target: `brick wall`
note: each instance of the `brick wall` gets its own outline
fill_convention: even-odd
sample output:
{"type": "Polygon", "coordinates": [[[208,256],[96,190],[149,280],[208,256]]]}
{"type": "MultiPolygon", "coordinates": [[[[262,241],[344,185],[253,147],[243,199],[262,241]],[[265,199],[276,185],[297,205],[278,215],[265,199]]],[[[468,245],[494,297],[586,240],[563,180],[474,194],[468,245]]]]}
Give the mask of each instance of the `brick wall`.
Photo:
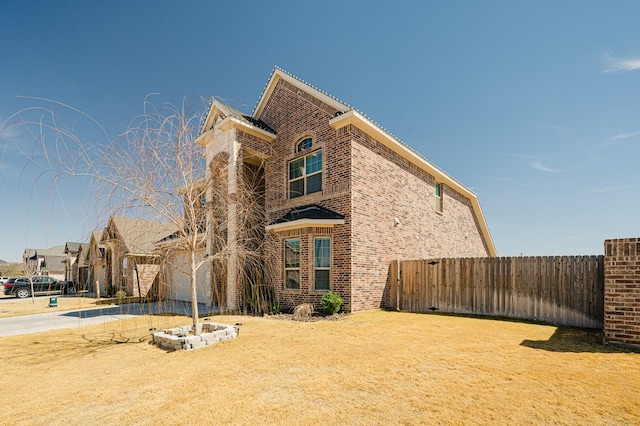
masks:
{"type": "Polygon", "coordinates": [[[435,182],[434,178],[353,126],[336,129],[328,124],[338,111],[286,82],[280,80],[259,118],[278,132],[265,169],[267,222],[272,222],[294,207],[311,204],[319,204],[345,216],[345,224],[324,230],[308,228],[285,232],[268,233],[267,238],[274,262],[270,279],[278,299],[285,309],[308,301],[318,306],[323,293],[313,290],[312,243],[315,235],[330,235],[332,242],[331,286],[344,298],[346,311],[359,311],[388,306],[388,266],[391,260],[432,257],[487,256],[488,252],[470,202],[452,189],[443,185],[443,213],[436,213],[435,182]],[[287,163],[301,154],[295,153],[295,143],[307,136],[313,137],[314,145],[309,152],[321,148],[323,152],[323,192],[292,199],[288,198],[287,163]],[[301,238],[301,290],[284,290],[282,258],[285,238],[301,238]],[[396,216],[401,224],[393,226],[396,216]]]}
{"type": "Polygon", "coordinates": [[[640,238],[627,238],[605,240],[605,250],[604,327],[604,339],[605,343],[619,344],[640,347],[640,238]]]}
{"type": "Polygon", "coordinates": [[[444,184],[442,192],[443,212],[436,212],[435,178],[351,125],[349,131],[352,141],[352,235],[352,289],[354,310],[364,310],[388,306],[389,265],[393,260],[419,259],[439,257],[480,257],[489,256],[469,200],[444,184]]]}
{"type": "Polygon", "coordinates": [[[317,236],[329,236],[331,240],[332,257],[331,278],[331,290],[341,295],[344,301],[343,310],[351,312],[351,234],[350,219],[351,211],[350,188],[350,151],[348,138],[336,136],[336,130],[329,125],[329,120],[335,116],[336,110],[282,79],[278,84],[259,118],[277,131],[277,139],[273,143],[265,166],[266,198],[265,206],[268,224],[281,217],[294,207],[312,204],[318,204],[345,216],[345,224],[332,228],[312,227],[283,232],[267,232],[267,268],[270,272],[266,282],[273,285],[276,298],[284,309],[290,309],[301,303],[312,303],[318,310],[324,291],[314,291],[313,276],[313,238],[317,236]],[[323,187],[321,192],[292,199],[288,199],[288,162],[304,153],[295,153],[295,144],[305,137],[313,137],[313,145],[308,152],[323,149],[323,187]],[[285,288],[283,267],[284,239],[300,237],[301,249],[300,269],[301,281],[299,290],[289,290],[285,288]]]}

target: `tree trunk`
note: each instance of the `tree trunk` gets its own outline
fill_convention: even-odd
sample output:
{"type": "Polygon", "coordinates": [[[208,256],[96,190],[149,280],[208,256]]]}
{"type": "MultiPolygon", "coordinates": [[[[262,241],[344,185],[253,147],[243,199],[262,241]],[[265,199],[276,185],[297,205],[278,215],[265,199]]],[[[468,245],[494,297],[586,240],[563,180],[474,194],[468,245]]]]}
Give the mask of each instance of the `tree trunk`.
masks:
{"type": "Polygon", "coordinates": [[[196,262],[196,255],[195,250],[191,250],[190,255],[190,270],[191,292],[192,313],[193,323],[193,335],[199,335],[198,301],[197,298],[196,273],[197,275],[196,262]]]}

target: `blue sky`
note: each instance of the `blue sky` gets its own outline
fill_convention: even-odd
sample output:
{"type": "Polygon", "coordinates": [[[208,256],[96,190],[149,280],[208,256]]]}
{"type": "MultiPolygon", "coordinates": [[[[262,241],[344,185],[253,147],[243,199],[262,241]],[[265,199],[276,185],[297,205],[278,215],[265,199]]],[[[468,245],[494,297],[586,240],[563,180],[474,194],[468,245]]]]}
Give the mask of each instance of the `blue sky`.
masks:
{"type": "MultiPolygon", "coordinates": [[[[246,1],[240,2],[178,1],[0,1],[0,122],[21,109],[43,103],[19,96],[41,97],[66,103],[96,118],[113,138],[141,111],[145,96],[156,92],[158,101],[180,104],[184,98],[217,96],[240,110],[251,113],[275,65],[363,112],[477,194],[499,255],[602,254],[605,238],[637,237],[640,205],[640,60],[639,1],[554,1],[352,1],[246,1]]],[[[96,225],[89,194],[81,182],[66,181],[51,190],[46,175],[32,186],[33,166],[25,167],[34,142],[15,128],[0,137],[0,260],[19,260],[25,247],[49,247],[71,241],[85,241],[96,225]]],[[[83,128],[79,137],[98,138],[97,129],[83,128]]]]}

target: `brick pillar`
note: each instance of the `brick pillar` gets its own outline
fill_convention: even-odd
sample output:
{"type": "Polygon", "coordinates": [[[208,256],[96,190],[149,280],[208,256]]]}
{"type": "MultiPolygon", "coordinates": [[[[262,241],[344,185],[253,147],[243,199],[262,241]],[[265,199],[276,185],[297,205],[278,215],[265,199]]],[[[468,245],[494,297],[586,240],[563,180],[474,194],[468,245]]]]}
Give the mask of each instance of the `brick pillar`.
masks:
{"type": "Polygon", "coordinates": [[[604,342],[640,348],[640,238],[627,238],[625,239],[614,239],[605,241],[604,274],[604,342]]]}

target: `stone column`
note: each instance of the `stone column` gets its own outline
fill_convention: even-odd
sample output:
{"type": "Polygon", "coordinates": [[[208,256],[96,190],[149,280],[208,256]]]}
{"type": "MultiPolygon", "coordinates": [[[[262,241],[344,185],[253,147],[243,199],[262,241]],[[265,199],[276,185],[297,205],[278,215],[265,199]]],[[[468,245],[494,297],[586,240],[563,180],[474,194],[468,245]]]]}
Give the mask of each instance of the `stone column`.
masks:
{"type": "Polygon", "coordinates": [[[237,299],[236,295],[237,287],[237,270],[238,264],[237,241],[237,202],[238,180],[238,162],[240,159],[240,146],[233,137],[229,142],[229,151],[228,170],[227,177],[228,181],[227,222],[227,243],[229,251],[229,256],[227,266],[227,297],[226,310],[237,310],[237,299]]]}

